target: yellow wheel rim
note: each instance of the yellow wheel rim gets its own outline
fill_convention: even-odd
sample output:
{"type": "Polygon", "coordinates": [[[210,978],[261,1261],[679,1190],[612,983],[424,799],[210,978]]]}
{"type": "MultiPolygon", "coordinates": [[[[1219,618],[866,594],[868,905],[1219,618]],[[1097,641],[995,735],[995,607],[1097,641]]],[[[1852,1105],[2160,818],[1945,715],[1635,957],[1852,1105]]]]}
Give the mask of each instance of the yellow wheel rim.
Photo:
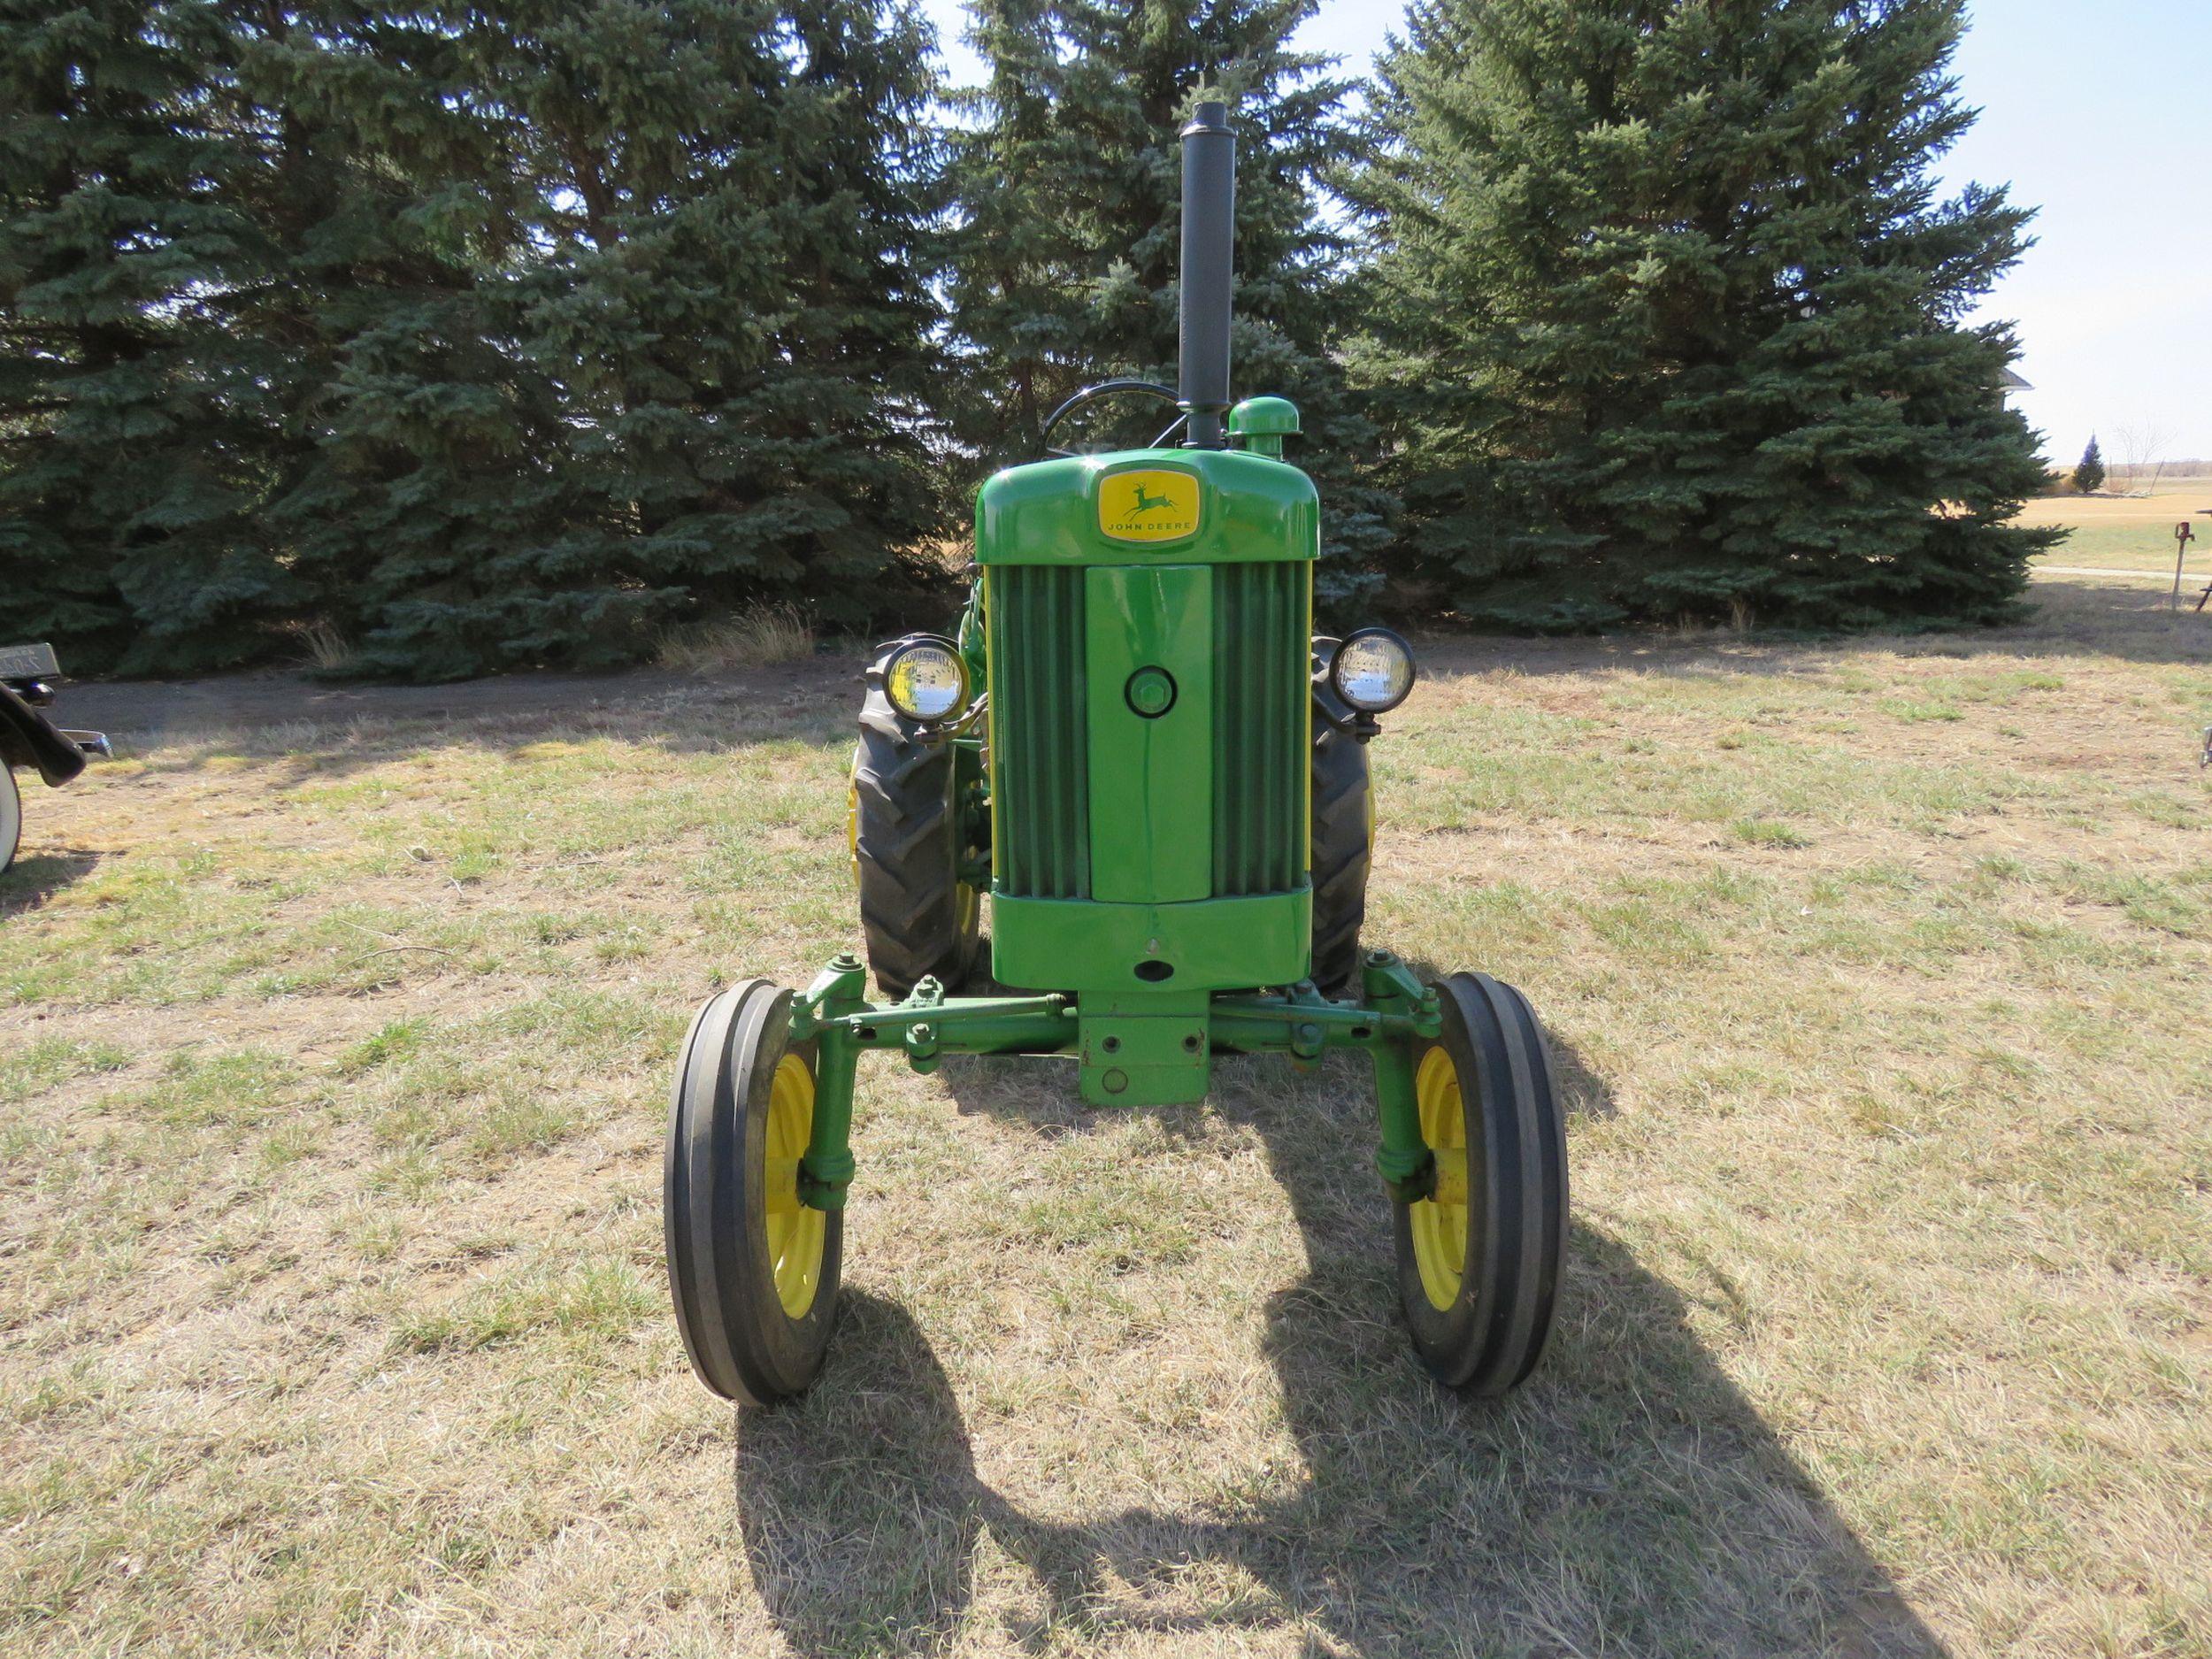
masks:
{"type": "Polygon", "coordinates": [[[1469,1243],[1466,1129],[1460,1076],[1451,1056],[1442,1046],[1427,1050],[1416,1072],[1416,1094],[1423,1138],[1435,1154],[1438,1178],[1435,1197],[1411,1204],[1409,1214],[1417,1266],[1428,1301],[1440,1310],[1450,1309],[1460,1296],[1469,1243]]]}
{"type": "Polygon", "coordinates": [[[849,783],[848,821],[848,834],[850,878],[856,890],[860,884],[860,865],[858,855],[858,826],[859,803],[856,774],[857,759],[856,761],[856,775],[849,783]]]}
{"type": "Polygon", "coordinates": [[[812,1307],[819,1285],[823,1265],[826,1217],[823,1211],[800,1203],[798,1191],[799,1164],[810,1141],[815,1095],[813,1075],[801,1056],[787,1053],[780,1062],[772,1082],[766,1135],[764,1227],[776,1289],[787,1316],[801,1318],[812,1307]]]}

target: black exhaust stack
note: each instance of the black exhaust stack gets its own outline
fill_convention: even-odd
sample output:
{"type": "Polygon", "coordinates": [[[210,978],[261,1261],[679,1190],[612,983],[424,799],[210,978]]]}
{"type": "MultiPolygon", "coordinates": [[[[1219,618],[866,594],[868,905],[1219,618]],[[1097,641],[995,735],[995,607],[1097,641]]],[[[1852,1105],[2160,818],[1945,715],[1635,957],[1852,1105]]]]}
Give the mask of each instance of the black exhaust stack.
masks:
{"type": "Polygon", "coordinates": [[[1234,140],[1223,103],[1202,103],[1181,134],[1183,149],[1179,401],[1187,414],[1187,447],[1217,449],[1225,447],[1224,418],[1230,406],[1229,385],[1234,192],[1234,140]]]}

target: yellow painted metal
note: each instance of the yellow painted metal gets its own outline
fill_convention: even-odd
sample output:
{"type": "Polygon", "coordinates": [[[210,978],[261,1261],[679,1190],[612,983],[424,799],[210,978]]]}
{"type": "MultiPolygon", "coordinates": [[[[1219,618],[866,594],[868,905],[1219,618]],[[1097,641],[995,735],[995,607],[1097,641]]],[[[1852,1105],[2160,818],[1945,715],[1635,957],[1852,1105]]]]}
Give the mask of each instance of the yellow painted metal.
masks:
{"type": "Polygon", "coordinates": [[[856,752],[853,774],[849,783],[848,823],[849,854],[850,878],[856,890],[860,883],[860,870],[857,842],[859,803],[857,780],[859,755],[856,752]]]}
{"type": "Polygon", "coordinates": [[[759,1173],[764,1186],[762,1209],[776,1290],[787,1315],[802,1318],[812,1306],[819,1285],[824,1257],[826,1212],[800,1203],[797,1188],[799,1161],[809,1146],[815,1100],[815,1084],[811,1071],[800,1055],[785,1054],[772,1079],[764,1156],[759,1173]]]}
{"type": "Polygon", "coordinates": [[[1465,1117],[1461,1079],[1448,1049],[1438,1044],[1428,1048],[1416,1071],[1415,1087],[1423,1138],[1436,1154],[1438,1180],[1434,1197],[1414,1202],[1409,1215],[1417,1270],[1427,1298],[1439,1310],[1450,1309],[1460,1295],[1467,1256],[1469,1234],[1465,1117]]]}
{"type": "Polygon", "coordinates": [[[1198,478],[1187,471],[1156,468],[1109,474],[1098,485],[1097,521],[1101,534],[1116,541],[1149,542],[1179,540],[1195,534],[1200,526],[1202,494],[1198,478]]]}
{"type": "Polygon", "coordinates": [[[1466,1154],[1465,1147],[1432,1148],[1435,1164],[1434,1201],[1439,1206],[1465,1208],[1468,1194],[1466,1154]]]}
{"type": "Polygon", "coordinates": [[[767,1160],[765,1179],[767,1213],[772,1216],[793,1214],[802,1206],[796,1191],[802,1159],[772,1157],[767,1160]]]}

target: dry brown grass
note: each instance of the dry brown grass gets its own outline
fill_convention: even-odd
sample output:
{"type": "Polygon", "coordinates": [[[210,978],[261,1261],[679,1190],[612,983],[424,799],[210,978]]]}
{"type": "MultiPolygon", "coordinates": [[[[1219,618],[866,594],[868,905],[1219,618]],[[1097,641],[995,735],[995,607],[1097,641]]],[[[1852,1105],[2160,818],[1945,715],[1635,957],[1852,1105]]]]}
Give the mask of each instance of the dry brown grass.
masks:
{"type": "Polygon", "coordinates": [[[342,672],[351,668],[357,657],[357,649],[336,629],[327,623],[317,623],[303,630],[298,637],[301,649],[298,660],[301,666],[324,672],[342,672]]]}
{"type": "Polygon", "coordinates": [[[796,607],[787,604],[757,606],[734,616],[668,630],[658,641],[655,658],[661,668],[687,674],[726,674],[803,661],[813,655],[817,642],[812,625],[796,607]]]}
{"type": "Polygon", "coordinates": [[[1542,1373],[1510,1403],[1462,1405],[1425,1383],[1396,1331],[1366,1088],[1355,1071],[1232,1064],[1206,1109],[1091,1112],[1051,1062],[865,1072],[844,1323],[821,1386],[798,1408],[738,1418],[689,1379],[659,1283],[658,1144],[668,1061],[695,1000],[739,973],[798,980],[853,933],[841,835],[854,662],[710,685],[670,678],[327,693],[280,682],[77,689],[72,716],[117,731],[132,757],[65,794],[28,791],[26,862],[0,886],[0,1653],[1391,1655],[2200,1655],[2212,1650],[2210,1305],[2212,875],[2194,735],[2212,717],[2212,626],[2124,588],[2044,582],[2039,621],[2001,634],[1781,647],[1724,637],[1624,644],[1432,642],[1429,679],[1378,748],[1384,838],[1371,935],[1433,965],[1482,965],[1525,984],[1555,1033],[1573,1098],[1578,1217],[1562,1332],[1542,1373]]]}

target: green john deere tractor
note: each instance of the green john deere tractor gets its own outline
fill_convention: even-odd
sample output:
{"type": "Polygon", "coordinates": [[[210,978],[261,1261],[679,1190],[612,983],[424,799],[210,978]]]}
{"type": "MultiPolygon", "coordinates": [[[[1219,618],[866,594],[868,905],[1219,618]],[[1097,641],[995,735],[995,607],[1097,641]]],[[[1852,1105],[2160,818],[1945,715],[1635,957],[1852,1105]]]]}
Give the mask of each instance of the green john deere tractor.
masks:
{"type": "Polygon", "coordinates": [[[1373,828],[1366,745],[1416,677],[1406,642],[1382,627],[1315,638],[1310,580],[1319,543],[1317,489],[1282,454],[1298,415],[1280,398],[1228,399],[1233,142],[1221,104],[1206,104],[1185,130],[1179,388],[1120,380],[1079,392],[1047,423],[1106,393],[1156,396],[1182,412],[1148,449],[1048,457],[998,472],[980,489],[974,552],[982,574],[954,638],[912,635],[888,647],[869,670],[852,781],[849,830],[869,964],[839,955],[803,994],[754,979],[709,1000],[690,1028],[674,1089],[665,1159],[665,1238],[675,1310],[694,1369],[718,1395],[761,1405],[805,1390],[821,1365],[837,1310],[856,1064],[882,1050],[927,1073],[947,1055],[1071,1055],[1084,1100],[1104,1109],[1200,1102],[1216,1054],[1276,1052],[1308,1067],[1339,1048],[1371,1056],[1379,1110],[1378,1166],[1393,1203],[1402,1299],[1418,1357],[1441,1382],[1473,1394],[1502,1394],[1531,1373],[1552,1324],[1568,1218],[1565,1143],[1543,1031],[1519,992],[1480,973],[1425,981],[1389,951],[1359,948],[1373,828]],[[992,911],[987,986],[978,947],[984,895],[992,911]]]}

